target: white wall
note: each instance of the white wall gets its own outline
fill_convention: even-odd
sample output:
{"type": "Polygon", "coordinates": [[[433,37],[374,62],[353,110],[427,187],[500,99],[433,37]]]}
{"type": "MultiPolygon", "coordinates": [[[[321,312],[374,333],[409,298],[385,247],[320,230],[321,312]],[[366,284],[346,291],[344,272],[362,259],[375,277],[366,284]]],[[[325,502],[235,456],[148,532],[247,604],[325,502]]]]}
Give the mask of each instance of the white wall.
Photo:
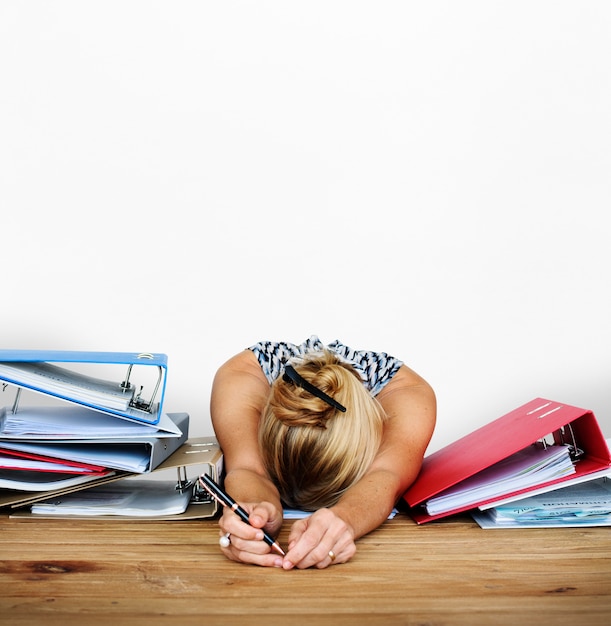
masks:
{"type": "Polygon", "coordinates": [[[439,420],[431,451],[539,395],[594,410],[607,436],[611,436],[610,266],[609,227],[611,152],[610,3],[602,1],[290,2],[29,1],[3,0],[0,4],[0,177],[2,287],[0,347],[165,352],[170,359],[166,409],[191,413],[191,435],[211,434],[208,405],[212,375],[223,360],[261,338],[302,341],[311,334],[397,355],[432,382],[439,400],[439,420]]]}

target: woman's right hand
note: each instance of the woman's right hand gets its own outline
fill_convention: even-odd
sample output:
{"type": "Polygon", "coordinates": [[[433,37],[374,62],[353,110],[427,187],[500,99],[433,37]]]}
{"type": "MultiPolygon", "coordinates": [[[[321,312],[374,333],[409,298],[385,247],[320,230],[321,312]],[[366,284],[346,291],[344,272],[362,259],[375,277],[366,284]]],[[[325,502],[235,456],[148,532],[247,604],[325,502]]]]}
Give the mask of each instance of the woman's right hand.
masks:
{"type": "Polygon", "coordinates": [[[274,505],[268,502],[240,504],[246,510],[249,515],[250,524],[243,522],[237,514],[230,509],[225,508],[219,521],[220,537],[228,536],[229,544],[225,547],[221,546],[221,551],[230,559],[234,561],[268,567],[282,567],[283,558],[263,541],[263,529],[273,537],[279,530],[282,524],[282,511],[278,511],[274,505]]]}

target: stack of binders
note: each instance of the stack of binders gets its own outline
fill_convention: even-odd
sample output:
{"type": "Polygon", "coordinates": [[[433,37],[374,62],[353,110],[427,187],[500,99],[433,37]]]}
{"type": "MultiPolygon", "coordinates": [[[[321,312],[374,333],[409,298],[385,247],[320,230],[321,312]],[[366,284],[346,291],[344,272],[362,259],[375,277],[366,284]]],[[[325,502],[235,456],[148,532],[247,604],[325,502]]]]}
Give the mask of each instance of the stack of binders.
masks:
{"type": "MultiPolygon", "coordinates": [[[[163,413],[167,373],[167,355],[144,353],[14,350],[0,350],[0,390],[15,392],[12,402],[0,409],[0,507],[15,510],[45,501],[61,502],[58,498],[86,490],[91,493],[111,493],[108,485],[120,479],[148,474],[159,469],[178,468],[178,491],[192,495],[192,485],[184,473],[184,467],[200,460],[214,477],[220,471],[222,456],[216,442],[192,441],[187,445],[189,418],[188,413],[163,413]],[[22,406],[23,391],[34,399],[44,396],[44,404],[36,403],[22,406]],[[185,452],[201,451],[199,458],[185,458],[185,452]]],[[[151,486],[129,481],[151,492],[151,486]]],[[[124,492],[127,486],[123,485],[116,490],[124,492]]],[[[108,494],[108,501],[117,498],[108,494]]]]}

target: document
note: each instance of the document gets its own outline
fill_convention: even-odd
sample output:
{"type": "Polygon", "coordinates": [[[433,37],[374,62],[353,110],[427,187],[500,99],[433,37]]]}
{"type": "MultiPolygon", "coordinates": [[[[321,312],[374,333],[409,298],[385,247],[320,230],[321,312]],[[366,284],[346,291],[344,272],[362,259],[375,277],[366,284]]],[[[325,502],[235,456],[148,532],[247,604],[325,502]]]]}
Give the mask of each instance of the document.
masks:
{"type": "Polygon", "coordinates": [[[76,401],[88,404],[93,404],[120,411],[126,411],[134,396],[134,387],[123,388],[115,381],[107,381],[78,373],[63,367],[44,362],[29,362],[0,362],[0,378],[18,381],[22,384],[37,390],[62,397],[68,397],[76,401]]]}
{"type": "Polygon", "coordinates": [[[528,497],[482,511],[473,511],[473,517],[483,527],[520,527],[525,528],[567,526],[600,526],[611,525],[611,479],[604,477],[590,481],[564,487],[546,493],[528,497]]]}
{"type": "Polygon", "coordinates": [[[135,443],[87,443],[83,444],[75,443],[51,443],[47,444],[34,442],[30,443],[24,442],[5,442],[1,445],[7,449],[35,454],[82,463],[101,466],[136,473],[144,473],[149,468],[150,452],[146,445],[135,443]]]}
{"type": "MultiPolygon", "coordinates": [[[[283,508],[283,518],[286,520],[290,520],[301,519],[309,517],[313,512],[305,511],[300,509],[288,508],[283,508]]],[[[387,519],[393,519],[399,511],[395,508],[393,508],[387,519]]]]}
{"type": "Polygon", "coordinates": [[[191,489],[182,493],[176,489],[176,482],[151,480],[125,479],[120,481],[98,486],[82,491],[62,495],[44,502],[34,503],[31,508],[31,514],[89,516],[101,516],[150,517],[182,514],[186,510],[192,495],[191,489]]]}
{"type": "Polygon", "coordinates": [[[47,406],[43,407],[22,407],[15,413],[5,407],[0,410],[0,440],[14,439],[59,440],[82,439],[93,439],[165,437],[180,437],[183,433],[167,414],[162,414],[158,423],[154,425],[139,423],[116,416],[105,414],[90,408],[75,406],[47,406]]]}
{"type": "Polygon", "coordinates": [[[83,474],[97,473],[102,475],[107,473],[107,468],[90,464],[78,463],[67,460],[58,459],[41,455],[7,449],[0,446],[0,468],[20,470],[83,474]]]}
{"type": "Polygon", "coordinates": [[[34,492],[52,491],[76,486],[98,480],[104,475],[111,476],[116,472],[107,469],[106,474],[80,474],[66,473],[66,474],[50,472],[28,471],[9,469],[0,469],[0,489],[34,492]]]}
{"type": "Polygon", "coordinates": [[[571,475],[576,471],[570,456],[570,449],[566,446],[552,446],[544,448],[533,445],[518,452],[448,489],[441,495],[429,499],[425,504],[428,515],[434,515],[462,507],[475,506],[480,502],[522,489],[530,487],[565,476],[571,475]]]}

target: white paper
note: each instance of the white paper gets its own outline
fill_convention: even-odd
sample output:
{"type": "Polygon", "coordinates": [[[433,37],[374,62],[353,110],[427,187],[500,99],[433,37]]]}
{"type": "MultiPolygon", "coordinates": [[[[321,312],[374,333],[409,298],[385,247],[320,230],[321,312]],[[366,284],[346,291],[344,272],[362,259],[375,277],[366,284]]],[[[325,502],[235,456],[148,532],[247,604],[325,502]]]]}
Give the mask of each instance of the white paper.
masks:
{"type": "Polygon", "coordinates": [[[45,407],[22,407],[15,413],[5,407],[0,410],[0,440],[23,440],[27,439],[46,440],[147,438],[152,437],[178,437],[182,434],[180,430],[167,414],[162,414],[157,425],[150,425],[136,422],[116,416],[109,415],[89,408],[76,406],[47,406],[45,407]]]}
{"type": "Polygon", "coordinates": [[[526,521],[543,519],[582,518],[597,516],[611,516],[611,481],[603,478],[576,485],[562,487],[546,493],[524,498],[509,504],[493,507],[490,511],[491,516],[496,520],[506,520],[526,521]]]}
{"type": "Polygon", "coordinates": [[[0,468],[27,471],[33,471],[54,472],[80,474],[100,473],[87,468],[56,462],[19,457],[5,456],[0,449],[0,468]]]}
{"type": "Polygon", "coordinates": [[[146,517],[176,515],[183,513],[188,506],[191,496],[190,489],[182,493],[176,489],[176,482],[129,479],[93,487],[84,491],[66,494],[47,501],[33,504],[30,511],[34,514],[58,515],[99,516],[105,515],[135,517],[146,517]]]}
{"type": "MultiPolygon", "coordinates": [[[[26,472],[19,470],[0,470],[0,488],[14,490],[31,492],[56,490],[79,485],[100,479],[100,474],[93,475],[78,475],[70,474],[66,475],[44,472],[26,472]]],[[[114,472],[109,471],[107,476],[112,476],[114,472]]]]}
{"type": "Polygon", "coordinates": [[[115,410],[126,411],[134,395],[134,386],[127,389],[123,388],[116,382],[107,381],[78,373],[63,367],[43,362],[0,362],[0,376],[37,390],[44,391],[62,397],[68,397],[75,400],[115,410]]]}
{"type": "Polygon", "coordinates": [[[551,446],[544,449],[532,445],[523,450],[463,481],[426,502],[426,509],[429,515],[436,515],[464,507],[475,506],[479,502],[576,473],[567,446],[551,446]]]}
{"type": "Polygon", "coordinates": [[[11,442],[3,441],[1,447],[50,457],[95,465],[137,473],[144,473],[148,468],[150,457],[150,452],[145,444],[139,443],[89,443],[85,444],[73,443],[41,443],[11,442]]]}

